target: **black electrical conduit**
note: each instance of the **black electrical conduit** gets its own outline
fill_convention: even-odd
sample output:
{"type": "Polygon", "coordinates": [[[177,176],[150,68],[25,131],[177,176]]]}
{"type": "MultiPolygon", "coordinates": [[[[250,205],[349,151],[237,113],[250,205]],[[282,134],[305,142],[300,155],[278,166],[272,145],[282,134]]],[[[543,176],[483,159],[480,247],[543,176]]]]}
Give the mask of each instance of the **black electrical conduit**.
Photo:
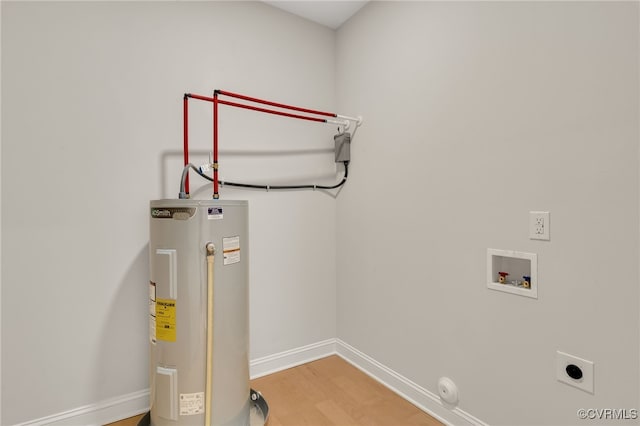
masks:
{"type": "MultiPolygon", "coordinates": [[[[220,186],[228,186],[249,189],[259,189],[268,191],[273,190],[284,190],[307,189],[313,190],[320,189],[327,190],[336,189],[342,186],[346,183],[348,176],[348,161],[344,161],[344,175],[341,181],[334,185],[330,186],[306,184],[298,185],[263,185],[240,183],[225,181],[220,181],[220,186]]],[[[185,184],[189,169],[193,169],[198,175],[208,180],[213,182],[213,178],[206,175],[197,167],[191,163],[188,163],[183,169],[181,180],[179,198],[187,198],[188,196],[185,192],[185,184]]]]}

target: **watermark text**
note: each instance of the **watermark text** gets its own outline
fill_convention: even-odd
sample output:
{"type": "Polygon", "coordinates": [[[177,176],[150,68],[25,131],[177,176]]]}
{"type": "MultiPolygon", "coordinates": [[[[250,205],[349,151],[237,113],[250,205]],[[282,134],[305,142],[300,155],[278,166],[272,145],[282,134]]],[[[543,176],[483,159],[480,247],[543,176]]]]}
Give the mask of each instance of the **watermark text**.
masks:
{"type": "Polygon", "coordinates": [[[578,418],[592,420],[633,420],[638,419],[638,409],[623,409],[601,408],[588,408],[586,409],[582,408],[577,411],[578,418]]]}

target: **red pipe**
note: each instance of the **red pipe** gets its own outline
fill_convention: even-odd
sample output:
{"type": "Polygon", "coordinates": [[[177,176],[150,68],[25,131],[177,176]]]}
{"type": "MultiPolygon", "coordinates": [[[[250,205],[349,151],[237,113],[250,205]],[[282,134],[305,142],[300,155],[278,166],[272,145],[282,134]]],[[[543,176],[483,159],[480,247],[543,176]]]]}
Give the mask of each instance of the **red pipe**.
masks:
{"type": "MultiPolygon", "coordinates": [[[[218,99],[218,95],[224,95],[240,99],[251,102],[312,114],[333,117],[337,117],[337,114],[328,112],[319,111],[273,102],[225,91],[216,90],[213,97],[209,97],[192,94],[185,94],[183,102],[184,124],[184,162],[185,166],[189,164],[188,149],[188,97],[195,99],[214,103],[213,104],[213,199],[219,199],[218,158],[218,105],[220,104],[282,116],[310,121],[326,123],[326,119],[295,114],[248,105],[218,99]]],[[[189,176],[188,173],[185,182],[185,192],[189,195],[189,176]]]]}
{"type": "Polygon", "coordinates": [[[195,99],[211,102],[215,101],[214,100],[214,98],[202,96],[200,95],[191,94],[187,94],[187,96],[192,98],[195,99]]]}
{"type": "Polygon", "coordinates": [[[334,113],[308,109],[264,100],[230,92],[219,90],[217,92],[218,94],[236,98],[252,102],[259,103],[276,107],[287,109],[319,115],[327,116],[331,117],[335,117],[338,115],[334,113]]]}
{"type": "Polygon", "coordinates": [[[225,105],[257,111],[299,119],[325,123],[326,119],[311,117],[283,112],[247,105],[237,103],[223,100],[218,100],[217,103],[225,105]]]}
{"type": "MultiPolygon", "coordinates": [[[[185,94],[183,100],[183,129],[184,135],[183,148],[184,166],[189,165],[188,146],[188,96],[189,95],[185,94]]],[[[189,175],[187,171],[187,175],[185,181],[185,193],[189,195],[189,175]]]]}
{"type": "MultiPolygon", "coordinates": [[[[218,99],[216,103],[230,106],[278,115],[299,119],[301,119],[318,122],[326,122],[326,119],[311,117],[262,108],[218,99]]],[[[267,101],[260,101],[263,103],[283,108],[288,108],[294,110],[303,111],[320,115],[325,115],[334,117],[337,115],[332,113],[327,113],[279,104],[267,101]]],[[[227,94],[227,92],[217,91],[213,98],[199,95],[189,94],[188,96],[196,99],[211,102],[216,102],[215,100],[219,94],[227,94]]],[[[254,101],[253,98],[247,97],[242,95],[238,95],[235,97],[241,97],[246,100],[257,102],[261,100],[254,101]]]]}
{"type": "Polygon", "coordinates": [[[213,168],[213,175],[214,179],[213,184],[213,199],[219,199],[218,186],[219,182],[218,181],[218,104],[219,102],[217,93],[214,93],[213,102],[213,168]]]}

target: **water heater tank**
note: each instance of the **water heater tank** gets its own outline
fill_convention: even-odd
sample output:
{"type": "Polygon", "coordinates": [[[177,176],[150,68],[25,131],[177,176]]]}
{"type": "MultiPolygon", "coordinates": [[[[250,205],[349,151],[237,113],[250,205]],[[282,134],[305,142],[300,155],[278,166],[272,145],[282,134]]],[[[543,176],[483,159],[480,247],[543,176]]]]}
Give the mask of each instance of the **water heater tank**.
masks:
{"type": "Polygon", "coordinates": [[[248,203],[244,201],[200,200],[158,200],[150,202],[150,281],[149,285],[150,349],[150,424],[156,426],[195,425],[202,426],[208,421],[213,425],[250,425],[251,399],[249,381],[248,336],[248,203]],[[208,310],[209,288],[213,288],[212,313],[208,310]],[[212,336],[208,335],[207,325],[212,318],[212,336]],[[208,258],[207,247],[215,249],[215,255],[208,258]],[[208,354],[208,337],[213,339],[208,354]]]}

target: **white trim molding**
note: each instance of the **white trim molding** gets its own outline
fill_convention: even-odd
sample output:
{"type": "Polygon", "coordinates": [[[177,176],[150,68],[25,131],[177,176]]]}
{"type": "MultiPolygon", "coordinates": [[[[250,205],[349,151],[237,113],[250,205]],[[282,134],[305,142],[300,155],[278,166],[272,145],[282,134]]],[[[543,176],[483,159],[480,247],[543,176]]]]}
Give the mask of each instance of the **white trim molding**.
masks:
{"type": "Polygon", "coordinates": [[[14,426],[75,426],[79,425],[94,426],[99,426],[143,413],[149,411],[149,389],[142,390],[81,407],[57,414],[22,423],[14,426]]]}
{"type": "Polygon", "coordinates": [[[488,426],[486,423],[457,407],[449,408],[440,400],[439,396],[435,394],[396,372],[341,340],[336,338],[336,351],[339,356],[417,407],[447,425],[474,426],[488,426]]]}
{"type": "Polygon", "coordinates": [[[250,362],[250,378],[254,379],[297,366],[332,355],[336,355],[336,339],[332,338],[297,348],[255,359],[250,362]]]}
{"type": "MultiPolygon", "coordinates": [[[[457,407],[450,407],[442,402],[439,396],[424,388],[343,341],[339,339],[329,339],[253,360],[249,364],[251,380],[333,355],[337,355],[414,405],[425,412],[447,425],[464,426],[488,426],[487,424],[457,407]]],[[[149,408],[149,390],[147,389],[81,407],[57,414],[19,424],[14,426],[75,426],[80,424],[90,426],[99,426],[146,412],[149,408]]]]}
{"type": "Polygon", "coordinates": [[[440,400],[439,396],[413,382],[338,338],[323,341],[257,359],[251,361],[250,365],[251,379],[257,378],[333,355],[339,356],[417,407],[447,425],[474,426],[488,426],[486,423],[457,407],[451,408],[440,400]]]}

